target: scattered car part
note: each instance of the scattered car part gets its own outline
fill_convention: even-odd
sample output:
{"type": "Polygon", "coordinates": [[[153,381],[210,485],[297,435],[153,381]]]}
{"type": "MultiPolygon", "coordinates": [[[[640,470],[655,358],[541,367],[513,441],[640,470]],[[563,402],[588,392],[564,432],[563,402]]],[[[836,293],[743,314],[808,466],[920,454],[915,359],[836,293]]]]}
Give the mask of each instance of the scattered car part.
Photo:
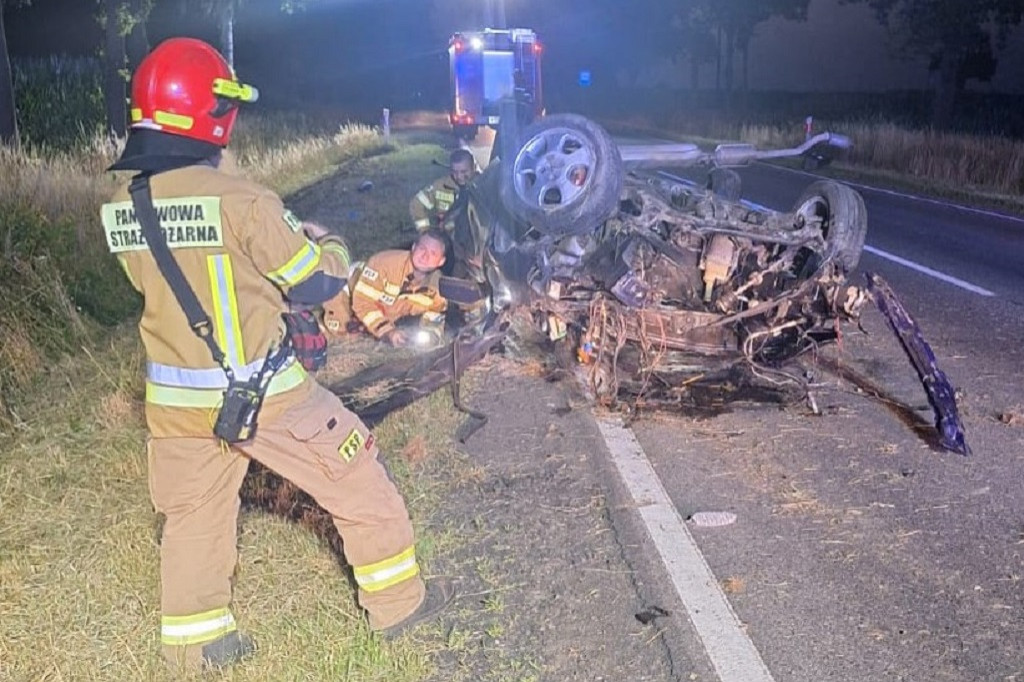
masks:
{"type": "Polygon", "coordinates": [[[925,340],[916,322],[907,311],[885,280],[876,274],[867,273],[868,290],[899,341],[919,376],[936,416],[936,425],[942,446],[949,450],[967,456],[971,452],[966,440],[964,428],[959,416],[954,389],[945,373],[937,367],[937,361],[931,347],[925,340]]]}

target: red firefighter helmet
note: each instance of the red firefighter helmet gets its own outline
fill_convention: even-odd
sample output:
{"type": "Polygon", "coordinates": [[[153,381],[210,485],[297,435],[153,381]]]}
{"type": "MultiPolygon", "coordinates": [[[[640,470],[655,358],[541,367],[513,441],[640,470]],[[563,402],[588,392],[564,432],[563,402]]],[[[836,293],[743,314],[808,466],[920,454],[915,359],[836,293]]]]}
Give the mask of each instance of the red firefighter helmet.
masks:
{"type": "Polygon", "coordinates": [[[223,146],[228,144],[240,102],[254,102],[258,96],[258,90],[238,81],[231,67],[217,50],[201,40],[178,37],[163,41],[143,59],[133,76],[131,90],[131,120],[133,129],[151,129],[223,146]]]}

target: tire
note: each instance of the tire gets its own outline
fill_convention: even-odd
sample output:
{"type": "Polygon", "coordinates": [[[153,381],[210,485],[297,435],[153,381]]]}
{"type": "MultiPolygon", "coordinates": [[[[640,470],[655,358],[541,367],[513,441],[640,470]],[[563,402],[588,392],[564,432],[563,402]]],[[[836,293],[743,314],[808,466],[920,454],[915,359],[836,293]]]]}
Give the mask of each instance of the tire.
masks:
{"type": "Polygon", "coordinates": [[[793,212],[799,220],[820,219],[826,246],[825,257],[839,263],[846,272],[852,271],[858,265],[865,242],[867,227],[867,214],[862,196],[849,186],[830,180],[821,180],[807,187],[796,202],[793,212]]]}
{"type": "Polygon", "coordinates": [[[708,174],[706,189],[710,190],[713,194],[726,201],[733,202],[737,202],[741,199],[742,183],[740,176],[737,172],[729,168],[713,168],[708,174]]]}
{"type": "Polygon", "coordinates": [[[501,200],[511,213],[544,234],[558,236],[585,234],[594,230],[617,210],[623,183],[623,166],[617,145],[603,128],[581,115],[561,114],[540,119],[521,131],[519,148],[513,158],[502,159],[501,200]]]}

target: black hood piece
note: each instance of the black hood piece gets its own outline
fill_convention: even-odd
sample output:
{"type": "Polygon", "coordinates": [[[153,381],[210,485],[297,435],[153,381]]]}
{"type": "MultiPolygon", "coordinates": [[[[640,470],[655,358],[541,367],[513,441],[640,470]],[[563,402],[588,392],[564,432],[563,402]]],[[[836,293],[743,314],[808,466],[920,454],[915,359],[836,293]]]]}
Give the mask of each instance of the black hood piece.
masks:
{"type": "Polygon", "coordinates": [[[130,131],[124,150],[118,160],[107,169],[112,171],[127,170],[156,173],[205,162],[217,162],[222,148],[217,145],[155,130],[135,128],[130,131]]]}

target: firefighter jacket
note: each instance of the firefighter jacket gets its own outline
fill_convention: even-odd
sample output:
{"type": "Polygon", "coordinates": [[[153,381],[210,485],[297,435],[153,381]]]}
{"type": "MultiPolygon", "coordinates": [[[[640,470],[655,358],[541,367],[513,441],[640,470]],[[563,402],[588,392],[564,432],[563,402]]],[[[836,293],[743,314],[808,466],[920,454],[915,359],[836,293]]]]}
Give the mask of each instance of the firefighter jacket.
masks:
{"type": "Polygon", "coordinates": [[[414,222],[415,228],[421,232],[433,227],[447,229],[445,223],[445,216],[454,204],[460,188],[452,179],[450,175],[446,175],[418,192],[410,202],[409,210],[414,222]]]}
{"type": "MultiPolygon", "coordinates": [[[[262,367],[266,356],[281,344],[284,334],[282,315],[289,307],[284,297],[294,287],[315,276],[347,277],[349,255],[342,241],[329,237],[317,245],[306,238],[299,223],[274,193],[247,180],[206,165],[193,165],[153,175],[150,190],[169,247],[212,324],[215,340],[238,379],[245,380],[262,367]]],[[[126,185],[100,210],[107,244],[122,266],[133,286],[144,295],[144,307],[139,327],[146,354],[146,417],[153,437],[209,436],[227,384],[225,372],[214,360],[207,345],[191,331],[186,316],[148,249],[126,185]]],[[[269,384],[260,419],[270,418],[304,398],[312,389],[312,380],[293,357],[275,373],[269,384]]]]}
{"type": "Polygon", "coordinates": [[[426,325],[442,325],[447,301],[437,292],[437,280],[440,273],[432,273],[418,281],[412,264],[411,253],[406,250],[386,250],[369,257],[352,288],[352,312],[373,336],[381,338],[393,331],[398,320],[408,316],[419,316],[426,325]]]}

